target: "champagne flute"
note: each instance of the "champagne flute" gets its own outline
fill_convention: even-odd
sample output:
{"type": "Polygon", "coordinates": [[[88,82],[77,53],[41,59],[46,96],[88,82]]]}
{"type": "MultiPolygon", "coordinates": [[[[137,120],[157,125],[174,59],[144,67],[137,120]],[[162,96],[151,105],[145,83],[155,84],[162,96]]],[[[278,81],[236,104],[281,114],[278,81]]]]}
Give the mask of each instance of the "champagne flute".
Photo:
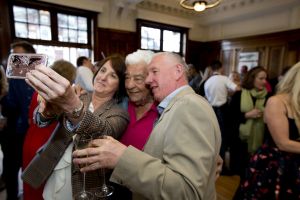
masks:
{"type": "MultiPolygon", "coordinates": [[[[86,135],[82,134],[80,135],[78,135],[75,140],[75,148],[78,150],[87,148],[89,143],[91,142],[92,138],[90,135],[86,135]]],[[[86,191],[85,186],[85,182],[86,174],[84,171],[83,176],[83,184],[82,191],[81,191],[77,194],[75,194],[75,200],[92,200],[94,196],[91,192],[86,191]]],[[[82,164],[85,165],[87,164],[82,164]]]]}
{"type": "MultiPolygon", "coordinates": [[[[109,186],[106,182],[105,172],[106,173],[104,168],[101,168],[99,171],[99,173],[102,179],[102,185],[100,187],[96,189],[95,196],[98,198],[103,198],[108,197],[112,195],[114,191],[114,189],[110,184],[109,186]]],[[[103,139],[106,137],[103,135],[101,136],[97,136],[98,139],[103,139]]]]}

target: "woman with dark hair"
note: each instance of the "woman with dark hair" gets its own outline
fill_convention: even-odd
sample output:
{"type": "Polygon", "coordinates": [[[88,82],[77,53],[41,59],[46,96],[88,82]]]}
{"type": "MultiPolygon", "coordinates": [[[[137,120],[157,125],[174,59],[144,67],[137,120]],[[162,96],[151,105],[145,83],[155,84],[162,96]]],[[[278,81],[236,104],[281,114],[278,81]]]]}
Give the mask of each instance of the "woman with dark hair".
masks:
{"type": "MultiPolygon", "coordinates": [[[[73,144],[76,145],[79,135],[90,135],[93,139],[103,135],[109,135],[115,138],[119,138],[126,128],[129,119],[127,112],[119,107],[117,103],[122,100],[122,95],[125,94],[124,78],[125,74],[125,64],[123,58],[117,55],[105,58],[100,68],[95,74],[93,79],[94,91],[90,94],[83,94],[79,96],[67,80],[50,69],[44,66],[39,66],[34,70],[27,74],[26,82],[34,88],[45,101],[37,107],[36,120],[40,126],[44,126],[50,123],[54,119],[59,118],[59,124],[44,148],[38,154],[24,171],[22,179],[33,187],[38,187],[46,182],[43,194],[43,199],[73,199],[75,194],[79,193],[82,189],[83,185],[83,181],[79,166],[72,164],[72,156],[73,144]]],[[[103,181],[97,171],[86,173],[86,190],[92,190],[100,186],[103,181]]]]}
{"type": "Polygon", "coordinates": [[[98,63],[97,62],[97,66],[99,66],[99,68],[96,72],[93,78],[93,84],[95,79],[95,78],[97,75],[97,74],[101,68],[106,62],[110,62],[115,71],[116,74],[119,78],[119,82],[118,89],[115,93],[113,97],[116,101],[117,99],[117,103],[120,103],[126,95],[125,82],[125,72],[126,68],[124,59],[122,56],[118,55],[112,55],[112,56],[105,58],[98,63]]]}
{"type": "Polygon", "coordinates": [[[263,142],[264,133],[264,129],[263,116],[264,108],[268,94],[265,87],[267,75],[266,70],[262,67],[258,66],[251,69],[246,75],[243,80],[242,85],[242,90],[235,93],[232,97],[229,107],[231,115],[231,124],[230,122],[231,130],[231,140],[230,150],[231,160],[230,167],[233,173],[238,174],[242,176],[245,168],[248,162],[249,156],[255,152],[257,148],[261,146],[263,142]]]}

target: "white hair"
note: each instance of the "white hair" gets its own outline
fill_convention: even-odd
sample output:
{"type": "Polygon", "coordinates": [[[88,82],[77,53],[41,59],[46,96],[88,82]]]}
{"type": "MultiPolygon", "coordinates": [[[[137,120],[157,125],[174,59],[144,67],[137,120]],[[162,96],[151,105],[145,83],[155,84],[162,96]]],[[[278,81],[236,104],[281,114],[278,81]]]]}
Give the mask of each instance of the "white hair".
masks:
{"type": "Polygon", "coordinates": [[[149,64],[154,54],[155,53],[149,50],[138,50],[132,53],[127,55],[125,59],[125,64],[128,65],[132,65],[137,64],[141,62],[146,62],[144,63],[149,64]]]}

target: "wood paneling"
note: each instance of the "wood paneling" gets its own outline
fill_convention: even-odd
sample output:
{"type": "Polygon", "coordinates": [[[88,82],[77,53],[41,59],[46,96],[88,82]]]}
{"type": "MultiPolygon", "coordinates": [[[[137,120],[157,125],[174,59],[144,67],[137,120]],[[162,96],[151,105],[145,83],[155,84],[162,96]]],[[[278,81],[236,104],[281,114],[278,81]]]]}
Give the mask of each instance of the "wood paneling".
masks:
{"type": "Polygon", "coordinates": [[[97,43],[94,45],[98,47],[96,48],[95,49],[95,60],[100,60],[102,59],[101,52],[106,56],[117,53],[122,55],[124,56],[137,50],[138,49],[138,45],[137,34],[134,32],[129,32],[116,30],[99,28],[97,30],[97,43]]]}
{"type": "Polygon", "coordinates": [[[272,46],[271,48],[270,46],[270,51],[268,65],[268,74],[270,79],[276,78],[280,74],[283,67],[284,55],[284,46],[272,46]]]}
{"type": "MultiPolygon", "coordinates": [[[[233,63],[235,60],[234,67],[236,69],[238,65],[238,61],[237,57],[240,52],[251,52],[255,51],[259,52],[259,65],[264,66],[268,72],[269,78],[273,78],[277,77],[285,66],[292,65],[300,60],[300,29],[296,30],[282,32],[255,36],[240,38],[224,40],[220,41],[222,43],[221,52],[229,51],[236,52],[231,54],[230,56],[222,57],[222,63],[233,63]]],[[[226,70],[227,73],[230,70],[226,70]]]]}
{"type": "Polygon", "coordinates": [[[12,40],[10,23],[9,4],[10,1],[3,1],[1,0],[0,3],[1,12],[0,23],[0,64],[2,64],[5,68],[6,66],[7,60],[9,53],[10,48],[10,44],[12,40]]]}
{"type": "Polygon", "coordinates": [[[187,42],[186,59],[187,63],[191,63],[195,65],[197,69],[204,71],[204,70],[213,60],[220,59],[221,44],[219,41],[213,42],[205,42],[207,43],[202,42],[198,42],[189,40],[187,42]]]}

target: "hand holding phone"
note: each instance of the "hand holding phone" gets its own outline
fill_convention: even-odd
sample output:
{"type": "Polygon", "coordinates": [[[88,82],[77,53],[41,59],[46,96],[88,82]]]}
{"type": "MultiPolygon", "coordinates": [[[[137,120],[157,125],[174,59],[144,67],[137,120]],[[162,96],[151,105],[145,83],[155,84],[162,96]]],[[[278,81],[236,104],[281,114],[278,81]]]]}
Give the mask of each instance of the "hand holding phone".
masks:
{"type": "Polygon", "coordinates": [[[41,54],[19,54],[14,53],[9,55],[8,62],[6,73],[7,78],[21,79],[25,79],[26,77],[26,73],[30,71],[31,70],[35,69],[35,66],[38,65],[42,64],[43,65],[47,65],[47,61],[48,59],[47,55],[41,54]]]}

